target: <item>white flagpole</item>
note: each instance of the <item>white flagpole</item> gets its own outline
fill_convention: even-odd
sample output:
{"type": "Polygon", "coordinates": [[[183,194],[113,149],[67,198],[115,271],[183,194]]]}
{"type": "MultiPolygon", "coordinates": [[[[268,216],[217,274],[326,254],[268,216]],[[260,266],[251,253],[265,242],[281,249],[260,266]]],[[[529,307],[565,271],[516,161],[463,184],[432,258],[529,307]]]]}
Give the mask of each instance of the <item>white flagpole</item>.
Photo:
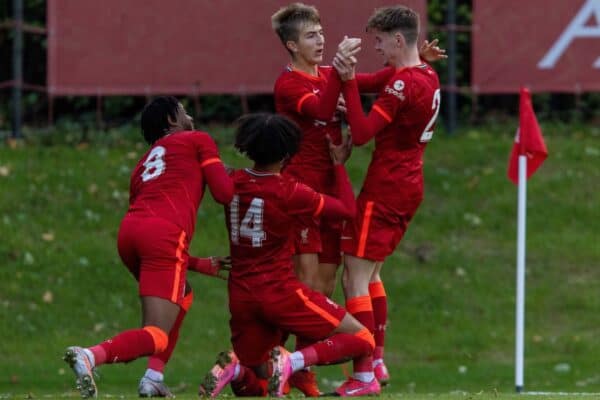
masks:
{"type": "Polygon", "coordinates": [[[518,184],[518,206],[517,247],[516,295],[516,331],[515,378],[516,390],[519,394],[523,389],[524,381],[524,323],[525,301],[525,249],[526,227],[526,192],[527,170],[527,155],[519,155],[518,184]]]}

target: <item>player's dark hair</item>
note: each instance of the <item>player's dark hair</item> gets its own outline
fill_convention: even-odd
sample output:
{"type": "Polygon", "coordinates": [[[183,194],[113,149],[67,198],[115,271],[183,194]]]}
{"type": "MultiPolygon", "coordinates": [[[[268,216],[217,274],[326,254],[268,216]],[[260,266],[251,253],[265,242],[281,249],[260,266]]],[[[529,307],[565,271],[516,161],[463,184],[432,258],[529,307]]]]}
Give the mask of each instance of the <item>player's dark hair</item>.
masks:
{"type": "Polygon", "coordinates": [[[417,43],[419,32],[419,14],[410,8],[403,6],[391,6],[376,9],[374,13],[369,19],[367,23],[367,32],[371,29],[375,29],[379,31],[388,33],[393,32],[400,31],[404,37],[407,45],[411,46],[417,43]]]}
{"type": "Polygon", "coordinates": [[[257,113],[243,116],[237,120],[237,129],[235,135],[235,148],[252,160],[258,166],[266,166],[283,160],[294,155],[298,150],[301,133],[300,128],[293,122],[289,119],[281,115],[265,113],[257,113]]]}
{"type": "Polygon", "coordinates": [[[148,144],[152,144],[165,135],[170,128],[169,117],[173,120],[177,120],[177,114],[179,106],[179,102],[175,97],[169,96],[161,96],[154,99],[144,107],[141,117],[141,123],[142,135],[148,144]]]}
{"type": "Polygon", "coordinates": [[[313,6],[309,6],[302,3],[293,3],[280,9],[271,16],[272,27],[279,37],[285,47],[288,41],[298,41],[301,28],[302,25],[308,23],[320,24],[320,16],[318,10],[313,6]]]}

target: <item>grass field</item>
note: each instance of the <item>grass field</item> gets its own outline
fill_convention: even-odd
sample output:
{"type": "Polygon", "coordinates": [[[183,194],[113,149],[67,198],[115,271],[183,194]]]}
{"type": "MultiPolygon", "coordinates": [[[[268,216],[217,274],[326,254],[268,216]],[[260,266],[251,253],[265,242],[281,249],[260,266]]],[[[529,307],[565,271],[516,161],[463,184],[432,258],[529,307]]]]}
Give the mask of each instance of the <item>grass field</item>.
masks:
{"type": "MultiPolygon", "coordinates": [[[[73,127],[62,132],[40,133],[26,147],[0,147],[0,398],[77,397],[72,390],[73,376],[60,359],[66,345],[91,345],[139,323],[139,308],[135,283],[119,262],[115,242],[119,222],[127,206],[129,172],[145,149],[133,132],[124,131],[89,134],[90,144],[76,144],[79,133],[73,127]]],[[[389,322],[386,356],[393,380],[384,397],[413,399],[511,399],[513,390],[516,188],[504,177],[514,126],[499,128],[484,127],[467,129],[455,136],[437,134],[426,151],[426,198],[400,247],[386,263],[383,273],[389,300],[389,322]]],[[[563,126],[549,126],[544,128],[550,157],[528,184],[526,352],[525,379],[527,391],[600,392],[600,211],[600,129],[576,129],[563,126]]],[[[212,364],[217,352],[228,347],[226,288],[224,282],[200,276],[191,276],[197,299],[182,330],[181,339],[165,376],[180,398],[194,398],[200,378],[212,364]]],[[[208,195],[200,209],[197,233],[192,245],[193,255],[224,254],[228,251],[222,211],[208,195]]],[[[121,398],[133,398],[146,362],[100,368],[99,393],[121,398]]],[[[348,166],[357,189],[369,160],[369,149],[356,149],[348,166]]],[[[210,129],[219,141],[224,160],[236,166],[244,165],[244,161],[230,149],[230,130],[210,129]]],[[[343,379],[344,367],[332,366],[318,369],[322,388],[327,391],[343,379]]],[[[555,395],[542,398],[576,398],[555,395]]]]}

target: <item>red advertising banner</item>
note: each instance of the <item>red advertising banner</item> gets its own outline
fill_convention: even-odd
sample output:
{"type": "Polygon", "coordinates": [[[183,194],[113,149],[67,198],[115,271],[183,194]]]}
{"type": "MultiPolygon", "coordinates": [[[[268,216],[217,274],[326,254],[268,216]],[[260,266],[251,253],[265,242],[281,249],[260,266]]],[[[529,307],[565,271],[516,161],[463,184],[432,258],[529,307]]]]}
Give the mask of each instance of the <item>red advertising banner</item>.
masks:
{"type": "MultiPolygon", "coordinates": [[[[189,95],[215,93],[271,93],[275,79],[289,60],[288,55],[271,27],[270,16],[282,6],[289,3],[278,0],[222,0],[218,1],[198,0],[48,0],[48,90],[51,95],[114,95],[185,94],[189,95]]],[[[365,32],[366,21],[376,7],[390,5],[389,0],[348,0],[343,2],[331,0],[308,1],[319,9],[327,41],[324,62],[330,64],[338,44],[345,34],[364,38],[364,43],[359,58],[359,71],[375,70],[381,66],[382,60],[373,50],[373,40],[365,32]]],[[[426,0],[407,0],[402,2],[421,13],[422,21],[426,21],[426,0]]]]}
{"type": "Polygon", "coordinates": [[[520,85],[525,85],[535,92],[549,91],[568,92],[600,91],[600,0],[473,0],[472,64],[472,80],[473,90],[477,93],[518,93],[520,85]]]}

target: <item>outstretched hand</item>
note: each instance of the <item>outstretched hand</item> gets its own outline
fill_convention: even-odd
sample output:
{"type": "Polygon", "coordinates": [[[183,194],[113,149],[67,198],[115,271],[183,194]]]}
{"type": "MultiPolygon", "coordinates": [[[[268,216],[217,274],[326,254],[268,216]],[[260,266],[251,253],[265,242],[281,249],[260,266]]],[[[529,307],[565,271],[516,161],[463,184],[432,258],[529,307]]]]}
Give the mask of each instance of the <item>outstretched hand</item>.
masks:
{"type": "Polygon", "coordinates": [[[210,257],[211,262],[211,266],[213,270],[213,276],[217,277],[217,278],[226,280],[228,278],[228,274],[232,267],[231,260],[231,256],[220,256],[216,257],[210,257]]]}
{"type": "Polygon", "coordinates": [[[356,60],[355,56],[361,49],[361,45],[362,39],[358,38],[349,38],[346,36],[344,36],[344,39],[339,43],[337,53],[341,57],[349,61],[353,64],[356,64],[357,60],[356,60]]]}
{"type": "Polygon", "coordinates": [[[343,165],[347,160],[350,156],[352,151],[352,141],[350,135],[343,137],[341,145],[335,145],[329,135],[327,135],[326,138],[327,139],[331,158],[334,165],[343,165]]]}
{"type": "Polygon", "coordinates": [[[344,57],[337,53],[333,60],[332,64],[336,69],[339,75],[341,80],[345,82],[346,81],[354,79],[355,75],[355,69],[354,65],[351,60],[344,57]]]}
{"type": "Polygon", "coordinates": [[[439,41],[438,39],[434,39],[431,43],[426,39],[419,49],[419,54],[421,58],[429,63],[448,58],[446,54],[446,50],[439,47],[438,45],[439,41]]]}

